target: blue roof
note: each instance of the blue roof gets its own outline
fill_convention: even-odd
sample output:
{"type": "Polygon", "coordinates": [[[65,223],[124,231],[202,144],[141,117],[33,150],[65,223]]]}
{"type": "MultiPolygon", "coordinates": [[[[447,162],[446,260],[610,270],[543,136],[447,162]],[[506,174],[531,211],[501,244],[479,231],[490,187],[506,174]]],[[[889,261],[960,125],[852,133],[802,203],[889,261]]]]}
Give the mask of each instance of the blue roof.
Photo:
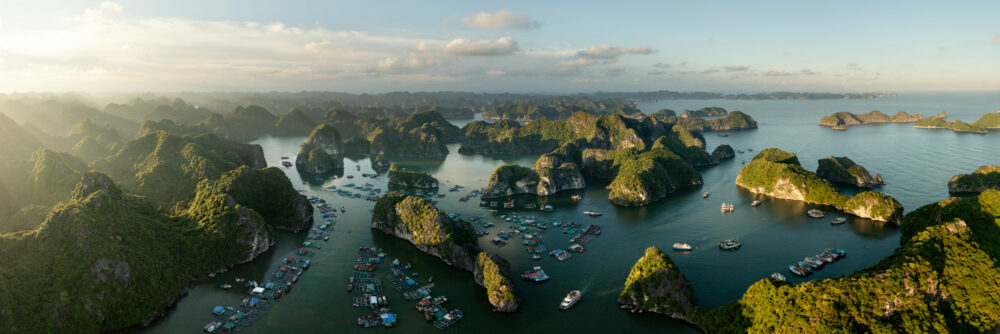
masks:
{"type": "Polygon", "coordinates": [[[213,309],[213,313],[217,314],[221,314],[225,312],[225,308],[221,306],[215,306],[213,309]]]}
{"type": "Polygon", "coordinates": [[[386,323],[391,323],[396,321],[396,315],[392,313],[382,313],[380,316],[383,322],[386,323]]]}

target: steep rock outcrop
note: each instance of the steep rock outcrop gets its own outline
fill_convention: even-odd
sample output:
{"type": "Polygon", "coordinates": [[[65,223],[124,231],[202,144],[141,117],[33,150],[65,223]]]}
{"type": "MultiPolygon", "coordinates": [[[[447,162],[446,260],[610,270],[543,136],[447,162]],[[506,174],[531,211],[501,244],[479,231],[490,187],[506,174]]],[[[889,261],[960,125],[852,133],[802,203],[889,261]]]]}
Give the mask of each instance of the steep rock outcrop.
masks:
{"type": "Polygon", "coordinates": [[[889,116],[877,110],[862,114],[855,114],[847,112],[838,112],[831,115],[825,116],[819,121],[819,125],[832,127],[835,130],[847,130],[848,126],[865,124],[888,123],[908,123],[917,122],[923,119],[922,115],[918,114],[909,114],[903,111],[898,111],[894,116],[889,116]]]}
{"type": "Polygon", "coordinates": [[[308,174],[326,174],[343,168],[343,157],[344,151],[339,132],[330,124],[325,123],[316,127],[311,133],[306,142],[301,145],[295,162],[297,169],[301,172],[308,174]]]}
{"type": "Polygon", "coordinates": [[[486,187],[482,195],[483,198],[495,198],[521,194],[537,194],[540,180],[538,173],[530,168],[510,164],[501,166],[494,170],[486,187]]]}
{"type": "Polygon", "coordinates": [[[729,159],[735,158],[735,152],[731,145],[723,144],[718,146],[713,150],[712,155],[713,158],[719,161],[729,159]]]}
{"type": "Polygon", "coordinates": [[[858,187],[867,188],[886,184],[879,173],[874,178],[870,174],[864,167],[855,163],[850,159],[846,157],[835,157],[831,156],[819,160],[816,174],[834,183],[850,184],[858,187]]]}
{"type": "Polygon", "coordinates": [[[511,280],[510,264],[504,259],[496,255],[485,252],[481,252],[477,255],[476,262],[476,269],[474,272],[474,279],[477,284],[486,288],[488,300],[493,307],[495,311],[508,313],[516,311],[519,306],[518,296],[511,280]]]}
{"type": "Polygon", "coordinates": [[[668,256],[656,247],[649,247],[632,268],[626,280],[623,291],[619,294],[618,302],[623,308],[635,312],[650,312],[662,314],[697,326],[695,319],[697,311],[694,292],[685,277],[668,256]]]}
{"type": "Polygon", "coordinates": [[[390,167],[388,173],[388,184],[391,185],[401,187],[409,187],[427,189],[437,188],[439,185],[437,179],[425,172],[408,171],[394,163],[390,167]]]}

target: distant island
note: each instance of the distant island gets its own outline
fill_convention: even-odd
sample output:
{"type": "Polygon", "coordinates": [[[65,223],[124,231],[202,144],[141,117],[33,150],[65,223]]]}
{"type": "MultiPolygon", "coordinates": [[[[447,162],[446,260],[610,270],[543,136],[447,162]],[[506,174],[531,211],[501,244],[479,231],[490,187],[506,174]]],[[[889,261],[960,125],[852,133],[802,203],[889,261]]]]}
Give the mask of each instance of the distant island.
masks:
{"type": "Polygon", "coordinates": [[[847,112],[838,112],[831,115],[825,116],[819,121],[819,125],[832,127],[835,130],[847,130],[847,127],[854,125],[885,123],[908,123],[920,121],[923,117],[919,114],[909,114],[903,111],[899,111],[894,116],[889,116],[877,110],[862,114],[855,114],[847,112]]]}
{"type": "Polygon", "coordinates": [[[986,128],[978,125],[971,125],[960,120],[946,121],[947,115],[945,111],[942,112],[933,116],[920,121],[915,124],[914,127],[928,129],[950,129],[955,132],[966,133],[987,134],[986,128]]]}

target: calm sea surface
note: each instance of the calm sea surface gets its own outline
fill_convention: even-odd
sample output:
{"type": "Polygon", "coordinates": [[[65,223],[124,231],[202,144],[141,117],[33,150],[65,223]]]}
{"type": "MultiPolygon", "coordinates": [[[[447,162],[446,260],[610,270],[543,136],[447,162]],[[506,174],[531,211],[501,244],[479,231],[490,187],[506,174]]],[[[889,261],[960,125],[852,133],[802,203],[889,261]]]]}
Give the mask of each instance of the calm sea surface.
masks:
{"type": "MultiPolygon", "coordinates": [[[[457,154],[459,145],[448,146],[451,152],[444,161],[401,161],[406,167],[428,171],[441,181],[440,209],[465,216],[476,215],[496,224],[480,242],[483,248],[509,259],[516,274],[540,264],[553,279],[540,285],[515,280],[521,297],[521,309],[513,314],[492,313],[483,289],[473,284],[471,274],[442,264],[438,259],[420,253],[408,243],[369,229],[373,202],[345,198],[323,188],[332,185],[371,183],[385,190],[386,177],[364,178],[360,174],[372,172],[368,158],[347,159],[345,173],[354,179],[305,180],[293,169],[284,169],[295,186],[309,196],[318,196],[348,211],[339,214],[333,236],[312,259],[313,266],[285,297],[245,333],[360,332],[439,333],[389,284],[385,286],[393,311],[400,315],[398,329],[361,329],[355,319],[367,311],[351,307],[351,294],[344,289],[359,246],[383,247],[389,257],[411,263],[422,281],[433,276],[435,294],[447,295],[449,307],[464,310],[465,318],[444,332],[511,333],[528,331],[542,333],[630,331],[635,332],[695,332],[691,327],[659,315],[634,315],[617,309],[616,298],[632,265],[647,246],[656,246],[668,252],[695,288],[700,308],[714,308],[739,298],[748,286],[774,272],[781,272],[794,282],[804,281],[787,274],[787,265],[829,247],[844,248],[850,256],[810,276],[809,280],[838,277],[873,264],[891,253],[899,244],[899,231],[892,226],[850,217],[845,225],[831,226],[832,212],[824,219],[808,219],[805,214],[808,204],[764,198],[761,207],[749,208],[753,196],[733,185],[740,167],[759,150],[773,146],[796,153],[806,169],[815,170],[819,157],[846,156],[885,178],[887,185],[876,189],[897,198],[908,212],[922,205],[948,198],[946,182],[954,174],[970,172],[982,164],[1000,164],[1000,133],[979,135],[913,128],[911,123],[856,126],[846,131],[835,131],[816,125],[821,116],[840,111],[860,113],[878,109],[890,115],[900,110],[927,116],[947,109],[950,118],[969,122],[1000,107],[1000,93],[910,93],[899,97],[868,100],[771,101],[705,100],[675,100],[639,104],[646,114],[666,107],[677,111],[712,106],[747,112],[761,124],[758,130],[728,132],[728,138],[706,133],[709,151],[724,143],[748,152],[715,166],[700,169],[705,185],[673,194],[669,198],[643,208],[621,208],[611,205],[601,185],[540,200],[529,197],[518,198],[520,203],[535,202],[554,205],[554,213],[520,209],[492,213],[478,207],[478,199],[460,202],[459,195],[484,186],[494,167],[510,163],[532,166],[537,156],[470,156],[457,154]],[[498,216],[513,213],[566,222],[601,223],[604,233],[586,246],[587,251],[561,263],[548,255],[539,261],[531,261],[518,236],[501,248],[489,242],[493,235],[512,228],[498,216]],[[580,302],[568,312],[555,310],[564,295],[575,288],[585,292],[580,302]],[[718,250],[718,241],[737,236],[744,244],[736,253],[718,250]],[[688,242],[697,249],[681,254],[669,250],[673,242],[688,242]],[[720,214],[719,207],[722,202],[736,203],[735,213],[720,214]],[[594,218],[581,214],[586,210],[601,210],[605,215],[594,218]],[[464,192],[446,192],[455,184],[467,187],[464,192]],[[585,197],[579,203],[568,199],[574,193],[585,197]],[[702,192],[711,192],[709,199],[701,199],[702,192]]],[[[305,234],[278,233],[275,247],[252,262],[214,278],[203,279],[166,317],[139,331],[153,333],[194,333],[214,318],[209,314],[214,305],[236,305],[245,294],[241,289],[221,290],[219,284],[234,283],[234,277],[262,280],[305,240],[305,234]]],[[[264,138],[254,142],[263,146],[269,165],[280,166],[282,155],[293,155],[305,138],[264,138]]],[[[565,248],[571,236],[551,227],[542,233],[547,249],[565,248]]],[[[381,277],[388,270],[383,264],[377,273],[381,277]]]]}

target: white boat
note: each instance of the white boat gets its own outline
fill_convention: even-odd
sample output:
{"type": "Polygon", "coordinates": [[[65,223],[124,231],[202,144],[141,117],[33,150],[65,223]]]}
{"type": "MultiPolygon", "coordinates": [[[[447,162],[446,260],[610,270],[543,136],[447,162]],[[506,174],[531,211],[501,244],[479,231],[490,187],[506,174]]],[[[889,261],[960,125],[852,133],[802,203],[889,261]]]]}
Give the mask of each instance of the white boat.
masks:
{"type": "Polygon", "coordinates": [[[754,200],[751,204],[751,207],[756,207],[760,205],[761,203],[762,202],[758,200],[754,200]]]}
{"type": "Polygon", "coordinates": [[[704,194],[703,192],[703,198],[708,198],[709,196],[709,192],[705,192],[704,194]]]}
{"type": "Polygon", "coordinates": [[[583,213],[590,216],[594,217],[601,216],[602,214],[601,212],[597,211],[584,211],[583,213]]]}
{"type": "Polygon", "coordinates": [[[572,307],[582,296],[582,292],[578,290],[573,290],[565,296],[564,300],[559,304],[559,310],[566,310],[572,307]]]}
{"type": "Polygon", "coordinates": [[[734,209],[734,204],[723,203],[721,206],[721,212],[725,213],[730,212],[734,212],[735,208],[734,209]]]}
{"type": "Polygon", "coordinates": [[[689,251],[693,249],[694,248],[690,245],[686,243],[674,243],[672,247],[673,247],[674,250],[681,251],[689,251]]]}
{"type": "Polygon", "coordinates": [[[742,244],[735,238],[731,239],[728,239],[721,242],[719,244],[720,249],[725,250],[735,250],[740,248],[742,244]]]}
{"type": "Polygon", "coordinates": [[[772,273],[771,278],[780,281],[786,281],[786,277],[783,275],[779,273],[775,272],[776,273],[772,273]]]}
{"type": "Polygon", "coordinates": [[[823,218],[825,214],[823,211],[816,209],[811,209],[807,211],[807,215],[810,217],[815,218],[823,218]]]}
{"type": "Polygon", "coordinates": [[[832,226],[833,225],[837,225],[842,224],[846,222],[846,218],[842,217],[838,217],[831,221],[832,226]]]}

